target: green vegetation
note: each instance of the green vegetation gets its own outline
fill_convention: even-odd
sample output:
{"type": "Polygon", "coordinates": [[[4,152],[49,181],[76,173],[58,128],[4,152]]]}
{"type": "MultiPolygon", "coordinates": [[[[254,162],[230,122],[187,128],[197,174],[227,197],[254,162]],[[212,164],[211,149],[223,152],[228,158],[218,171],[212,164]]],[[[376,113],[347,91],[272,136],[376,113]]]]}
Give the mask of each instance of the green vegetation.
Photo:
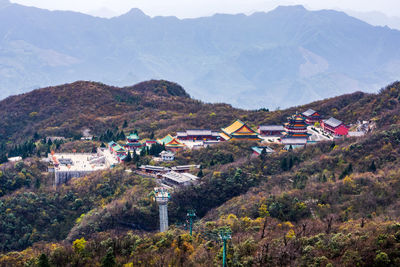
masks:
{"type": "MultiPolygon", "coordinates": [[[[52,187],[52,176],[44,173],[46,166],[33,157],[16,164],[8,163],[1,165],[0,186],[2,193],[0,200],[0,265],[27,266],[214,266],[222,263],[222,243],[218,234],[223,229],[232,229],[232,239],[227,242],[227,266],[400,266],[400,215],[399,211],[400,171],[400,83],[394,83],[376,95],[357,93],[317,102],[306,106],[334,116],[347,122],[353,122],[358,119],[375,120],[379,128],[358,140],[352,138],[321,143],[289,151],[281,151],[279,146],[273,147],[278,153],[251,158],[251,142],[227,142],[201,149],[176,153],[176,164],[201,164],[199,172],[201,183],[177,190],[171,194],[168,210],[171,229],[164,233],[158,233],[158,208],[150,193],[157,184],[154,179],[135,174],[135,164],[150,163],[151,157],[164,148],[160,145],[144,151],[140,157],[109,171],[97,172],[83,178],[74,179],[55,191],[52,187]],[[199,220],[193,224],[193,237],[183,226],[188,210],[195,210],[199,220]]],[[[225,105],[202,104],[185,97],[169,96],[170,103],[162,104],[157,111],[165,111],[169,116],[159,120],[152,120],[166,114],[162,112],[153,112],[146,125],[158,125],[151,131],[160,136],[164,131],[194,125],[204,128],[229,119],[228,113],[241,114],[241,118],[256,125],[261,122],[270,123],[281,121],[295,109],[273,111],[239,111],[225,105]],[[176,105],[186,101],[198,106],[189,117],[181,117],[166,106],[177,100],[176,105]],[[163,130],[160,125],[169,125],[163,130]],[[217,115],[209,119],[212,112],[217,115]]],[[[93,141],[69,141],[56,147],[51,143],[49,148],[57,150],[92,149],[93,141]]],[[[127,118],[125,134],[138,124],[127,118]]],[[[36,142],[35,146],[47,149],[49,143],[36,142]]],[[[120,125],[107,126],[102,134],[120,125]]],[[[144,94],[144,98],[153,92],[141,89],[144,94]]]]}

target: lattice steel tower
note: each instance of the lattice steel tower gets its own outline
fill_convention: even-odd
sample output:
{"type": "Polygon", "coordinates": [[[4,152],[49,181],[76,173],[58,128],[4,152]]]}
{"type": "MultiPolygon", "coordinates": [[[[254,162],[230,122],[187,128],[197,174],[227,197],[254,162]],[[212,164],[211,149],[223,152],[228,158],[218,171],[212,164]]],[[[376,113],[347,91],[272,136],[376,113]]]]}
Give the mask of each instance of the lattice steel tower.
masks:
{"type": "Polygon", "coordinates": [[[161,187],[159,188],[154,188],[155,198],[159,206],[160,227],[160,232],[164,232],[168,230],[168,213],[167,204],[170,197],[170,195],[166,188],[161,187]]]}

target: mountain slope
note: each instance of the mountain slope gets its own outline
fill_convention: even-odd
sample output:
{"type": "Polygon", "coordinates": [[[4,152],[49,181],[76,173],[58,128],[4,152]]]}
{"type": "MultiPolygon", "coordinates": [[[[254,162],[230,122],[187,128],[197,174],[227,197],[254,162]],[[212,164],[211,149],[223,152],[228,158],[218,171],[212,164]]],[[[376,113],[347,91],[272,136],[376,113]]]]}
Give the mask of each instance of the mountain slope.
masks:
{"type": "Polygon", "coordinates": [[[158,138],[167,133],[179,130],[202,127],[217,129],[229,123],[238,117],[251,116],[262,116],[263,112],[242,111],[225,104],[205,104],[190,98],[184,89],[178,84],[166,81],[158,81],[154,80],[140,83],[134,86],[121,88],[98,83],[82,81],[55,87],[42,88],[25,94],[10,97],[0,102],[0,143],[9,141],[14,144],[31,138],[36,132],[40,136],[59,135],[67,137],[79,136],[84,128],[88,128],[95,134],[99,136],[107,130],[122,126],[126,120],[128,125],[126,131],[135,129],[145,136],[149,136],[153,132],[158,138]]]}
{"type": "MultiPolygon", "coordinates": [[[[2,101],[0,105],[16,103],[20,106],[34,99],[43,99],[43,103],[52,103],[44,97],[62,95],[67,105],[72,105],[69,115],[78,117],[84,107],[85,115],[96,117],[102,109],[96,110],[96,104],[85,104],[85,92],[92,90],[93,99],[108,106],[100,116],[117,117],[120,111],[112,100],[114,95],[135,96],[151,107],[152,113],[173,109],[164,109],[183,103],[192,108],[196,105],[199,110],[184,120],[189,125],[193,120],[209,126],[211,108],[223,107],[226,113],[240,114],[251,123],[282,121],[291,113],[311,107],[328,116],[332,115],[349,123],[359,119],[377,121],[377,129],[363,137],[324,142],[287,152],[280,152],[264,157],[250,158],[252,142],[226,142],[206,148],[180,152],[176,156],[176,164],[202,164],[204,176],[199,184],[183,188],[172,193],[169,205],[170,230],[165,233],[150,232],[157,229],[158,211],[150,193],[155,184],[153,179],[135,174],[130,171],[136,164],[122,164],[112,170],[94,173],[86,177],[74,179],[56,191],[52,187],[52,175],[44,173],[46,166],[36,158],[28,158],[23,162],[1,165],[0,182],[2,193],[0,200],[0,251],[0,266],[25,266],[46,257],[54,266],[77,265],[98,265],[107,258],[120,264],[159,266],[160,264],[175,266],[216,266],[221,260],[221,243],[218,236],[220,228],[229,227],[232,231],[232,239],[227,243],[228,264],[247,266],[357,266],[398,266],[400,261],[399,165],[400,161],[400,82],[391,84],[377,94],[353,93],[275,112],[236,110],[227,105],[209,105],[190,99],[180,86],[162,81],[150,81],[128,88],[117,88],[95,83],[83,82],[52,88],[46,88],[2,101]],[[195,222],[193,238],[182,225],[188,209],[195,208],[199,221],[195,222]],[[76,101],[77,93],[82,94],[82,100],[76,101]],[[207,116],[201,115],[204,108],[207,116]],[[26,249],[19,252],[12,250],[26,249]]],[[[54,105],[64,112],[53,115],[52,121],[65,121],[63,113],[68,111],[61,102],[54,105]]],[[[159,117],[148,117],[147,125],[159,121],[159,117]]],[[[167,117],[165,125],[177,123],[174,117],[167,117]]],[[[120,102],[127,109],[133,109],[136,104],[120,102]]],[[[223,123],[216,115],[213,123],[223,123]]],[[[151,160],[145,156],[138,163],[151,160]]],[[[14,111],[1,117],[13,115],[14,111]]]]}
{"type": "Polygon", "coordinates": [[[92,80],[120,86],[150,79],[164,79],[176,81],[188,88],[190,94],[200,99],[215,102],[227,102],[239,107],[251,108],[264,107],[270,108],[290,106],[358,90],[370,91],[399,77],[400,51],[397,45],[400,41],[400,32],[386,28],[372,26],[337,11],[308,11],[300,6],[280,7],[268,13],[256,13],[250,16],[217,14],[211,17],[181,20],[174,17],[149,17],[136,8],[124,15],[110,19],[103,19],[72,12],[54,12],[12,4],[0,6],[0,60],[0,90],[3,97],[30,89],[79,80],[92,80]]]}

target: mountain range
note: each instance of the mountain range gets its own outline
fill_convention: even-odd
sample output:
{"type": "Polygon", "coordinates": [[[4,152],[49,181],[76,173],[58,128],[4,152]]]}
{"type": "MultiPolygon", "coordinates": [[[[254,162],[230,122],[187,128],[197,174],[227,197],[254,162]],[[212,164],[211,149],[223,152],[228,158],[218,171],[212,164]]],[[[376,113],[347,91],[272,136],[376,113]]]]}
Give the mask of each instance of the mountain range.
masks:
{"type": "Polygon", "coordinates": [[[73,12],[44,10],[10,3],[6,0],[1,0],[0,8],[0,98],[45,86],[81,80],[91,80],[119,86],[124,86],[151,79],[162,79],[173,80],[184,86],[191,96],[209,102],[226,102],[245,109],[288,107],[319,99],[359,90],[368,92],[375,91],[382,85],[398,79],[400,72],[400,31],[373,26],[340,12],[330,10],[310,11],[301,6],[279,7],[267,13],[259,12],[248,16],[241,14],[233,15],[217,14],[213,16],[193,19],[179,19],[175,17],[149,17],[136,8],[126,14],[109,20],[73,12]]]}

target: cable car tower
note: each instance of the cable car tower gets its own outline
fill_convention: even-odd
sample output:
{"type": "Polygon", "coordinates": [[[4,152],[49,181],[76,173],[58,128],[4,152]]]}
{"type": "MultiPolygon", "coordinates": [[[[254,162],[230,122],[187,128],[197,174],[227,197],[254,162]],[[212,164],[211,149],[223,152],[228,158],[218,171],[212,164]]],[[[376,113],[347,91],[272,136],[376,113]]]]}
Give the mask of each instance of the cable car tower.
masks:
{"type": "Polygon", "coordinates": [[[195,210],[188,210],[187,215],[188,221],[189,219],[190,231],[190,236],[192,236],[193,222],[194,218],[196,217],[195,210]]]}
{"type": "Polygon", "coordinates": [[[170,195],[166,188],[162,187],[157,187],[159,188],[154,188],[154,193],[155,199],[159,206],[160,227],[160,232],[164,232],[168,230],[168,215],[167,204],[169,200],[170,196],[170,195]]]}

